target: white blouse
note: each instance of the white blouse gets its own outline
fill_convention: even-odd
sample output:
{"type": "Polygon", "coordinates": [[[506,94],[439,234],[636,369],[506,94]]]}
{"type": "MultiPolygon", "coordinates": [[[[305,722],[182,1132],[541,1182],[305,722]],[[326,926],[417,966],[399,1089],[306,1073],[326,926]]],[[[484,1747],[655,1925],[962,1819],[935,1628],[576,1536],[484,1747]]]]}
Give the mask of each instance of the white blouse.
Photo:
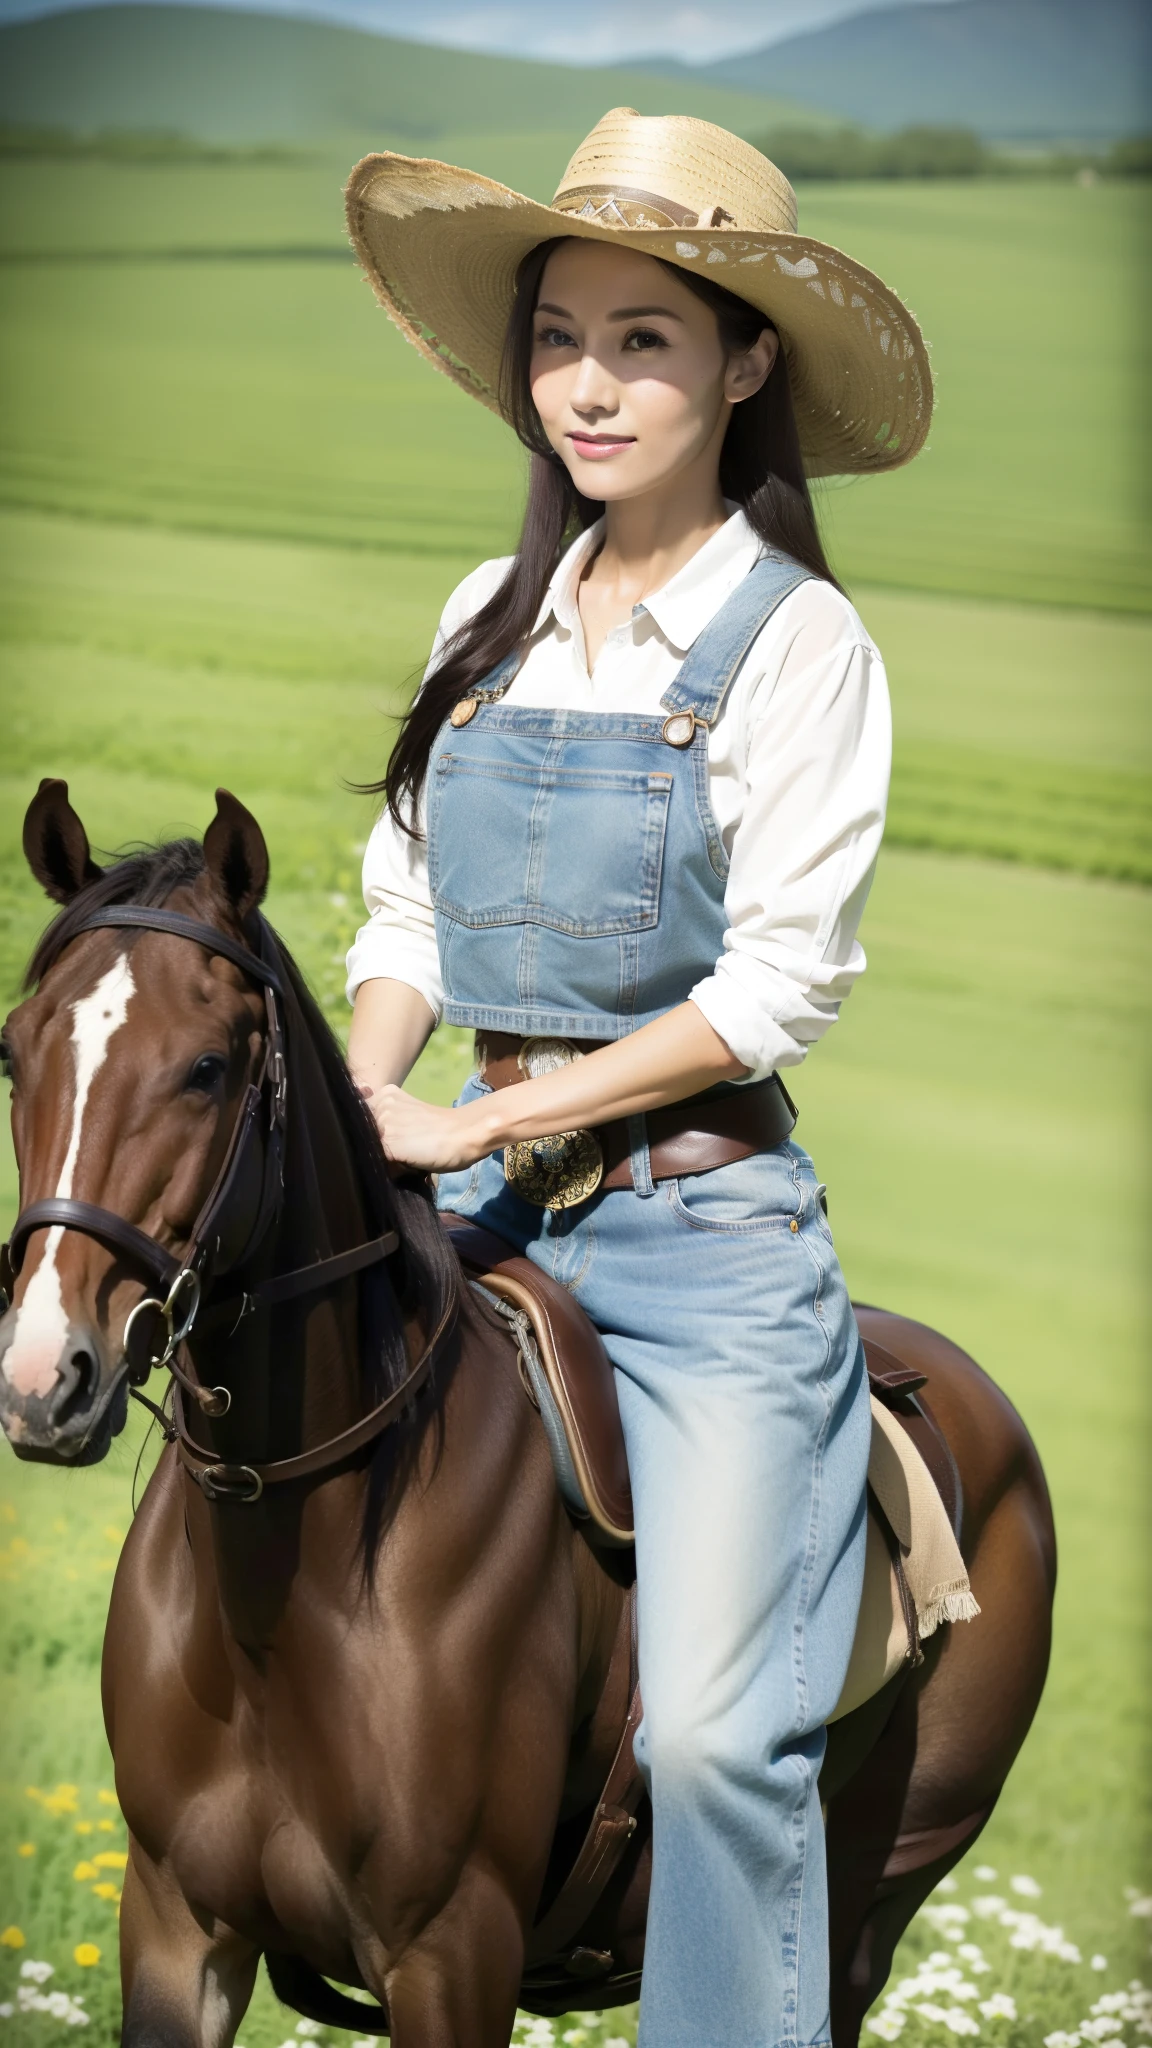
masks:
{"type": "MultiPolygon", "coordinates": [[[[890,768],[891,728],[885,666],[853,607],[831,584],[809,580],[784,599],[756,639],[708,735],[711,804],[731,863],[725,891],[726,928],[721,958],[689,995],[755,1080],[805,1059],[808,1047],[827,1030],[866,962],[856,936],[881,843],[890,768]]],[[[755,563],[762,547],[741,509],[659,591],[648,596],[608,635],[590,676],[577,600],[581,571],[604,531],[599,522],[574,541],[551,579],[524,662],[504,700],[508,705],[662,715],[660,701],[696,638],[755,563]]],[[[369,978],[394,978],[418,989],[439,1022],[444,1007],[424,844],[399,831],[385,812],[373,830],[363,861],[363,890],[369,916],[348,953],[348,998],[369,978]]],[[[445,607],[428,666],[434,668],[444,641],[493,594],[509,565],[506,557],[485,562],[462,581],[445,607]]]]}

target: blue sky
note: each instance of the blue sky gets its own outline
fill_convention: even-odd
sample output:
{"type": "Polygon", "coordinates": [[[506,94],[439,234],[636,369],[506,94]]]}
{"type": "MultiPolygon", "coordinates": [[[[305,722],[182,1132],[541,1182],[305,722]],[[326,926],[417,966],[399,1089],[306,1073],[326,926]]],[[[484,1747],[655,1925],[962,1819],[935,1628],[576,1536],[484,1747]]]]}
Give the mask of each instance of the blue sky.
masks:
{"type": "MultiPolygon", "coordinates": [[[[385,33],[465,48],[583,63],[604,63],[658,53],[698,63],[764,45],[781,37],[821,26],[876,5],[876,0],[567,0],[424,0],[330,0],[241,0],[244,5],[278,13],[294,13],[343,22],[385,33]]],[[[54,0],[0,0],[0,22],[56,11],[54,0]]],[[[940,0],[920,0],[920,4],[940,4],[940,0]]]]}

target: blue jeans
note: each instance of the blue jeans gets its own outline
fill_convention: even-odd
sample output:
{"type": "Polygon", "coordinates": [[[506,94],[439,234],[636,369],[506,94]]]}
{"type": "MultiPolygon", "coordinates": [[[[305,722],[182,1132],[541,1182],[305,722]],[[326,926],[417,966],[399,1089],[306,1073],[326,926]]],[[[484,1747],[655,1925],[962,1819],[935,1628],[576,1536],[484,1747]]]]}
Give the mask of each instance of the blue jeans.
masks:
{"type": "MultiPolygon", "coordinates": [[[[768,1153],[642,1193],[617,1190],[555,1214],[529,1205],[505,1184],[500,1154],[439,1180],[439,1206],[487,1224],[571,1291],[600,1331],[615,1371],[631,1473],[637,1540],[640,1673],[645,1712],[635,1749],[653,1800],[654,1858],[639,2036],[642,2048],[804,2048],[829,2042],[827,1887],[818,1783],[828,1716],[839,1697],[851,1650],[863,1578],[870,1413],[862,1350],[808,1155],[791,1141],[768,1153]]],[[[641,1143],[633,1164],[643,1181],[647,1150],[641,1143]]],[[[473,1076],[460,1100],[471,1100],[484,1086],[473,1076]]]]}

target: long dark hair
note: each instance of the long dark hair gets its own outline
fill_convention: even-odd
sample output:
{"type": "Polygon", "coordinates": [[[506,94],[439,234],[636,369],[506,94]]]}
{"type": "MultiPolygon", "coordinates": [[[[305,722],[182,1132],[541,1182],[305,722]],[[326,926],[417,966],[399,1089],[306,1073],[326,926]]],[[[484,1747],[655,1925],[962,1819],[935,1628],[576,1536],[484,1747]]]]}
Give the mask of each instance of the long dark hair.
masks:
{"type": "MultiPolygon", "coordinates": [[[[564,544],[602,515],[603,503],[583,497],[548,441],[531,397],[530,374],[536,305],[542,273],[558,239],[539,244],[521,262],[504,344],[500,385],[501,408],[531,456],[527,503],[517,554],[496,593],[451,637],[407,715],[383,780],[365,789],[386,795],[388,809],[400,828],[416,836],[415,817],[434,737],[455,704],[528,640],[564,544]]],[[[823,579],[836,584],[821,543],[803,467],[784,353],[780,348],[773,369],[759,391],[734,407],[720,455],[719,482],[724,496],[738,502],[755,531],[771,549],[788,554],[823,579]]],[[[671,265],[662,265],[715,312],[722,346],[729,355],[745,353],[772,323],[760,312],[713,281],[671,265]]]]}

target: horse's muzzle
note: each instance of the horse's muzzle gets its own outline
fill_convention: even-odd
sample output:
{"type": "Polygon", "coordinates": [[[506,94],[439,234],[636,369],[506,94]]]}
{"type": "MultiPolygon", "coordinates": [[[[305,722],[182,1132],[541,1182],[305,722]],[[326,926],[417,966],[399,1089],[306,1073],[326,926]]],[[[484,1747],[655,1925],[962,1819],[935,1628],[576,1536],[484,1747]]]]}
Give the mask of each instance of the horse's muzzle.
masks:
{"type": "Polygon", "coordinates": [[[12,1309],[0,1323],[0,1425],[18,1457],[36,1461],[77,1465],[95,1463],[105,1455],[113,1436],[124,1426],[128,1391],[123,1373],[113,1374],[107,1368],[103,1344],[95,1331],[69,1322],[55,1361],[43,1361],[38,1371],[21,1370],[17,1361],[19,1309],[12,1309]]]}

